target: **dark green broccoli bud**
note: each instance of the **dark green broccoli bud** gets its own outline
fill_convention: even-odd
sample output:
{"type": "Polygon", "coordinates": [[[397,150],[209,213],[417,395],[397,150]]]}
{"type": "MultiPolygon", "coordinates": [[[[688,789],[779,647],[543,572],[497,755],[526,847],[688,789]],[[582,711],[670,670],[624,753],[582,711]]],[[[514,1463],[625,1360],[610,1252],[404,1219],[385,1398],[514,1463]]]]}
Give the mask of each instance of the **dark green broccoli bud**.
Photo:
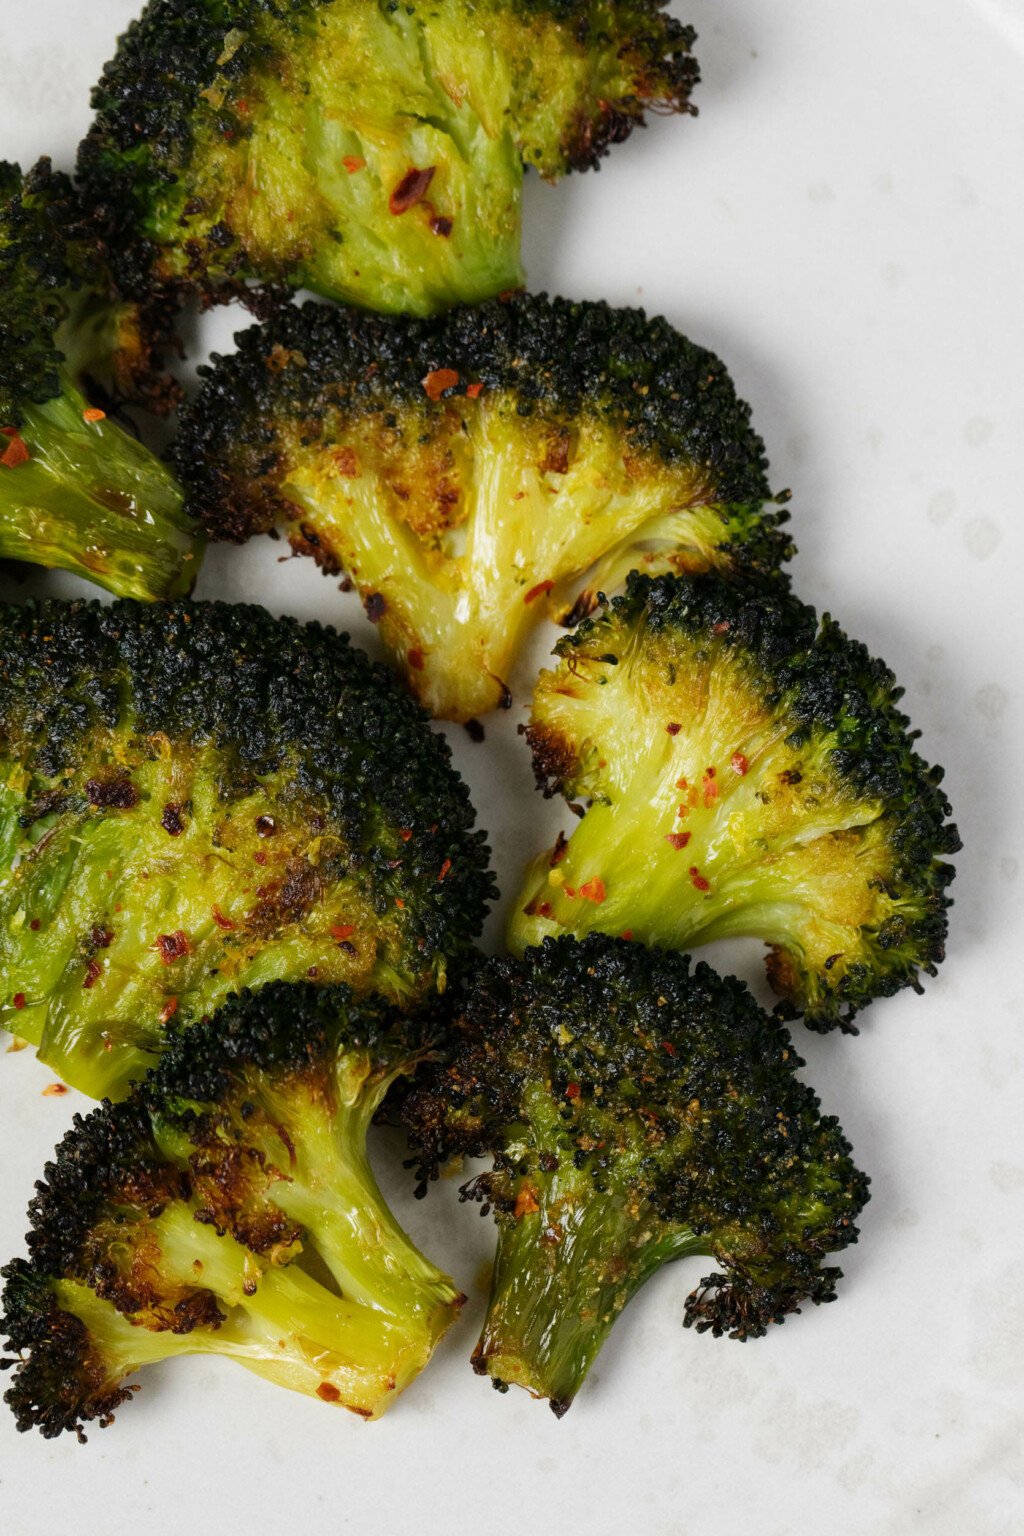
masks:
{"type": "Polygon", "coordinates": [[[277,1383],[374,1419],[420,1371],[464,1298],[415,1248],[386,1205],[366,1157],[367,1128],[390,1083],[416,1067],[433,1046],[428,1024],[376,999],[354,1002],[347,988],[273,983],[256,994],[242,994],[177,1041],[127,1100],[76,1118],[29,1205],[28,1257],[7,1265],[0,1334],[16,1353],[14,1382],[5,1395],[21,1430],[36,1428],[49,1438],[93,1420],[105,1426],[136,1388],[128,1379],[147,1363],[186,1353],[224,1354],[277,1383]]]}
{"type": "Polygon", "coordinates": [[[278,978],[341,982],[404,1002],[444,987],[448,962],[458,960],[478,932],[493,889],[484,834],[472,831],[474,812],[446,747],[389,675],[331,630],[273,618],[260,608],[203,603],[148,606],[122,602],[109,607],[78,603],[0,608],[0,1023],[39,1047],[41,1058],[68,1081],[96,1097],[120,1095],[164,1046],[167,1034],[215,1007],[228,993],[278,978]]]}
{"type": "Polygon", "coordinates": [[[153,0],[124,36],[93,97],[97,118],[79,153],[79,173],[117,261],[121,291],[138,299],[197,291],[208,303],[235,296],[259,303],[247,281],[314,292],[383,310],[421,313],[494,295],[520,284],[520,198],[524,166],[549,179],[592,166],[651,111],[686,113],[698,72],[690,53],[694,32],[663,13],[663,0],[438,0],[371,6],[361,0],[153,0]]]}
{"type": "Polygon", "coordinates": [[[547,615],[568,622],[582,615],[638,565],[650,571],[715,567],[771,574],[791,551],[780,510],[770,502],[763,446],[720,360],[641,311],[523,295],[425,320],[395,319],[315,305],[282,310],[267,324],[241,334],[237,354],[216,360],[182,426],[173,457],[191,508],[214,538],[240,540],[281,523],[296,549],[312,554],[328,572],[347,571],[415,693],[437,715],[466,721],[507,700],[510,669],[529,632],[547,615]]]}
{"type": "MultiPolygon", "coordinates": [[[[71,570],[122,596],[155,599],[185,594],[195,581],[203,544],[193,521],[183,513],[181,492],[172,474],[143,445],[107,417],[83,377],[107,365],[108,385],[133,346],[102,287],[104,266],[88,236],[70,182],[43,161],[24,178],[16,166],[0,164],[0,418],[0,557],[71,570]]],[[[152,361],[135,357],[140,369],[152,361]]]]}
{"type": "Polygon", "coordinates": [[[769,946],[768,976],[788,1015],[797,1009],[814,1029],[852,1028],[850,1020],[869,1001],[919,984],[943,959],[952,868],[944,859],[961,846],[937,769],[919,758],[892,672],[831,620],[785,593],[704,576],[630,579],[626,592],[556,646],[560,664],[540,677],[528,734],[541,787],[591,804],[576,831],[532,864],[513,914],[510,943],[517,950],[551,933],[597,930],[679,949],[731,936],[759,937],[769,946]]]}
{"type": "Polygon", "coordinates": [[[856,1220],[868,1197],[868,1179],[856,1169],[837,1120],[821,1115],[818,1098],[795,1074],[801,1063],[783,1026],[762,1011],[742,983],[680,956],[593,934],[582,940],[548,940],[519,960],[499,959],[482,966],[455,1020],[450,1058],[425,1070],[403,1109],[424,1179],[436,1177],[441,1165],[462,1155],[493,1157],[493,1168],[464,1187],[463,1197],[480,1199],[498,1222],[498,1246],[488,1313],[472,1363],[498,1385],[520,1384],[564,1414],[618,1316],[642,1284],[665,1263],[692,1255],[712,1255],[725,1271],[705,1278],[686,1303],[685,1323],[740,1339],[757,1337],[808,1302],[832,1301],[840,1270],[821,1267],[822,1258],[857,1240],[856,1220]]]}

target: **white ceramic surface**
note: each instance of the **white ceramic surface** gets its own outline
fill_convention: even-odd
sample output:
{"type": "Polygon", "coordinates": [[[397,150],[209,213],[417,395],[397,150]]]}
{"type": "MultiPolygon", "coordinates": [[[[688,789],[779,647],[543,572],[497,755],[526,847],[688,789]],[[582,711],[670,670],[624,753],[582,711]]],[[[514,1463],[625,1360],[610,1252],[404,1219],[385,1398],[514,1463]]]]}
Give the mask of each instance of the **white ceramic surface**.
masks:
{"type": "MultiPolygon", "coordinates": [[[[926,754],[943,762],[964,840],[947,966],[927,991],[876,1005],[857,1040],[797,1036],[812,1082],[846,1126],[875,1189],[837,1306],[808,1313],[747,1348],[682,1330],[681,1303],[702,1263],[663,1272],[627,1310],[571,1414],[561,1423],[521,1392],[497,1396],[468,1370],[492,1229],[445,1184],[417,1205],[398,1171],[400,1147],[377,1143],[386,1184],[416,1237],[472,1294],[463,1319],[426,1373],[384,1421],[372,1426],[264,1384],[228,1363],[190,1360],[146,1373],[143,1393],[85,1447],[21,1436],[0,1412],[0,1527],[6,1536],[190,1536],[197,1532],[493,1535],[809,1536],[1010,1536],[1023,1528],[1021,1024],[1024,695],[1021,679],[1024,357],[1024,7],[1019,0],[691,0],[704,76],[698,121],[660,121],[614,153],[601,173],[527,195],[526,251],[533,287],[649,306],[725,356],[767,442],[776,486],[792,486],[797,588],[885,655],[903,680],[926,754]]],[[[88,89],[137,0],[0,0],[0,154],[30,162],[42,152],[66,166],[88,121],[88,89]]],[[[0,1257],[19,1250],[31,1184],[76,1107],[72,1097],[42,1097],[49,1075],[26,1053],[0,1056],[0,1257]]],[[[510,890],[523,853],[553,830],[557,814],[534,794],[517,726],[526,692],[509,718],[488,721],[484,746],[450,732],[510,890]]],[[[305,562],[276,563],[281,545],[213,553],[199,595],[259,599],[279,610],[341,621],[372,645],[361,611],[305,562]]],[[[224,345],[245,317],[233,311],[207,322],[203,342],[224,345]]],[[[759,956],[742,945],[718,958],[757,981],[759,956]]],[[[74,590],[70,579],[31,579],[26,589],[74,590]]]]}

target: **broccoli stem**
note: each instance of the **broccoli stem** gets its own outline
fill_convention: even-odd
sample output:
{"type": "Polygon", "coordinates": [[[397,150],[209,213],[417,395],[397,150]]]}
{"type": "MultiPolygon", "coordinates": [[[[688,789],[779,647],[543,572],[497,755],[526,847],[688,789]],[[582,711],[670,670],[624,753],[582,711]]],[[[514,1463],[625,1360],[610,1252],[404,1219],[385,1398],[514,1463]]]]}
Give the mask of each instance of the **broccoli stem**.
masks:
{"type": "Polygon", "coordinates": [[[637,1209],[626,1180],[599,1194],[591,1181],[571,1169],[565,1174],[532,1176],[519,1186],[515,1218],[501,1223],[488,1314],[473,1360],[474,1368],[501,1383],[521,1385],[538,1397],[547,1398],[559,1418],[568,1409],[619,1314],[648,1278],[665,1263],[688,1254],[708,1252],[705,1242],[686,1229],[666,1227],[644,1208],[637,1209]]]}
{"type": "Polygon", "coordinates": [[[183,512],[181,492],[169,471],[136,440],[107,419],[84,420],[87,403],[65,374],[61,394],[41,405],[26,405],[18,434],[28,449],[29,459],[13,468],[0,468],[0,557],[74,571],[119,596],[155,600],[188,594],[198,572],[203,543],[196,524],[183,512]]]}

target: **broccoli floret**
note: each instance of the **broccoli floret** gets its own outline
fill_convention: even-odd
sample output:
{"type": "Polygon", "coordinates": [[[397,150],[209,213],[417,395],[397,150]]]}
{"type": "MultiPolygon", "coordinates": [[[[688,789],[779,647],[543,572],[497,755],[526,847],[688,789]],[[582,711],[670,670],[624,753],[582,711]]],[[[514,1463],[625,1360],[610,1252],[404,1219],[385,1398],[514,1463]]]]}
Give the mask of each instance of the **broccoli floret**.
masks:
{"type": "Polygon", "coordinates": [[[455,1156],[490,1156],[494,1166],[462,1190],[496,1214],[498,1244],[489,1309],[472,1363],[498,1385],[520,1384],[564,1414],[620,1312],[646,1279],[666,1262],[692,1255],[713,1256],[725,1271],[705,1277],[685,1303],[686,1325],[741,1339],[757,1337],[808,1302],[832,1301],[840,1270],[820,1267],[823,1257],[854,1242],[869,1180],[855,1168],[837,1120],[821,1116],[817,1096],[794,1076],[801,1063],[783,1026],[762,1011],[742,984],[680,956],[597,935],[549,940],[519,960],[497,959],[482,966],[455,1021],[452,1057],[428,1070],[407,1099],[404,1112],[425,1179],[455,1156]]]}
{"type": "Polygon", "coordinates": [[[366,1130],[390,1083],[416,1066],[432,1043],[428,1026],[375,999],[354,1002],[347,988],[274,983],[257,994],[242,994],[177,1042],[127,1100],[76,1118],[30,1203],[29,1257],[7,1265],[0,1333],[20,1356],[7,1398],[21,1430],[37,1428],[48,1438],[94,1419],[104,1426],[136,1388],[127,1381],[141,1366],[170,1356],[201,1352],[228,1355],[271,1381],[375,1419],[421,1370],[464,1298],[415,1248],[386,1205],[367,1160],[366,1130]]]}
{"type": "MultiPolygon", "coordinates": [[[[183,512],[181,490],[167,468],[84,394],[80,384],[103,351],[111,368],[116,366],[110,337],[101,345],[97,331],[116,324],[116,312],[101,295],[102,265],[85,236],[72,185],[43,161],[24,179],[16,166],[0,164],[0,511],[0,557],[71,570],[122,596],[155,599],[185,594],[195,582],[203,542],[193,521],[183,512]]],[[[117,350],[125,356],[124,336],[117,350]]]]}
{"type": "Polygon", "coordinates": [[[788,594],[704,576],[631,578],[626,591],[558,644],[559,665],[540,676],[528,733],[540,786],[590,803],[577,830],[532,864],[512,918],[510,943],[517,950],[555,932],[600,930],[674,948],[740,935],[768,944],[767,974],[788,1015],[798,1010],[813,1029],[847,1028],[859,1008],[933,974],[944,954],[952,868],[944,859],[961,846],[941,784],[942,771],[919,758],[892,672],[830,620],[788,594]]]}
{"type": "Polygon", "coordinates": [[[240,335],[238,354],[216,360],[183,424],[173,455],[191,509],[214,537],[239,540],[282,523],[296,549],[312,554],[328,572],[347,571],[417,696],[435,714],[464,721],[510,699],[507,680],[525,638],[545,615],[571,622],[594,606],[598,589],[611,590],[632,569],[719,567],[771,573],[791,550],[778,506],[770,506],[763,448],[720,360],[641,311],[525,295],[424,320],[394,319],[314,305],[283,310],[269,323],[240,335]]]}
{"type": "Polygon", "coordinates": [[[231,992],[279,978],[339,982],[403,1001],[444,987],[447,970],[478,932],[492,887],[484,834],[472,831],[474,812],[446,747],[389,675],[331,630],[273,618],[261,608],[200,603],[148,606],[125,601],[106,607],[76,603],[0,609],[0,1023],[39,1047],[41,1058],[69,1082],[94,1096],[117,1095],[150,1064],[171,1031],[195,1020],[231,992]]]}
{"type": "Polygon", "coordinates": [[[420,313],[493,295],[520,284],[520,192],[525,165],[552,181],[571,169],[587,169],[653,111],[686,112],[698,72],[690,53],[694,32],[663,13],[663,0],[453,0],[381,5],[347,0],[153,0],[127,31],[92,98],[97,118],[79,153],[79,174],[107,233],[122,291],[136,298],[196,291],[209,303],[234,296],[258,303],[246,280],[276,287],[300,287],[383,310],[420,313]]]}

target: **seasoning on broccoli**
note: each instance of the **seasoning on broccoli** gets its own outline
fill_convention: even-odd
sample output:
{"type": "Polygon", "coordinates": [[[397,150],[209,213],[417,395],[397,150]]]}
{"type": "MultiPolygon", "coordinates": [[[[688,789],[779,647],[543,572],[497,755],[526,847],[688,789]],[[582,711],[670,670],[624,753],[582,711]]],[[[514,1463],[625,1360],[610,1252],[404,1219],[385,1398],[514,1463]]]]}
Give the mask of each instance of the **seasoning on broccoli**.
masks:
{"type": "Polygon", "coordinates": [[[151,1063],[170,1033],[215,1007],[228,993],[277,979],[341,982],[406,1002],[444,986],[447,969],[478,932],[493,889],[485,841],[447,747],[389,675],[331,630],[273,618],[261,608],[198,603],[152,606],[124,602],[105,607],[75,603],[0,609],[0,1024],[37,1045],[42,1059],[70,1083],[95,1096],[116,1096],[151,1063]]]}
{"type": "Polygon", "coordinates": [[[239,336],[239,353],[216,361],[181,429],[174,456],[191,508],[214,538],[240,540],[281,523],[295,547],[357,583],[368,611],[415,693],[434,714],[465,721],[509,700],[509,680],[523,642],[543,618],[578,619],[638,565],[646,570],[720,568],[772,573],[791,550],[780,525],[787,515],[770,502],[762,444],[719,359],[640,311],[521,295],[425,321],[385,318],[313,305],[282,310],[270,323],[239,336]]]}
{"type": "Polygon", "coordinates": [[[93,97],[96,120],[79,153],[79,171],[110,248],[119,253],[116,278],[128,297],[197,293],[208,302],[234,297],[259,302],[247,284],[252,278],[277,290],[302,287],[381,310],[420,313],[497,294],[520,284],[520,199],[524,166],[549,180],[593,166],[652,111],[685,113],[699,73],[690,52],[694,31],[663,13],[663,0],[441,0],[391,6],[336,0],[154,0],[127,30],[93,97]]]}
{"type": "Polygon", "coordinates": [[[366,1158],[367,1128],[390,1083],[416,1066],[433,1043],[425,1023],[375,999],[353,1002],[347,988],[274,983],[257,994],[243,994],[178,1040],[127,1100],[76,1118],[30,1203],[29,1257],[7,1265],[0,1334],[19,1355],[7,1399],[21,1430],[37,1428],[48,1438],[96,1419],[103,1427],[136,1389],[130,1378],[147,1363],[186,1353],[224,1354],[274,1382],[375,1419],[423,1367],[463,1300],[450,1281],[417,1251],[386,1205],[366,1158]]]}
{"type": "Polygon", "coordinates": [[[557,644],[558,665],[539,678],[528,734],[541,787],[590,804],[576,830],[531,865],[512,917],[510,943],[515,951],[552,933],[598,930],[676,949],[737,935],[760,938],[769,946],[767,973],[787,1012],[799,1011],[813,1029],[844,1028],[871,999],[921,984],[943,958],[952,867],[944,860],[961,846],[940,784],[943,774],[918,756],[892,671],[832,622],[790,595],[705,576],[630,578],[626,592],[557,644]]]}
{"type": "Polygon", "coordinates": [[[518,960],[495,959],[482,966],[456,1020],[451,1059],[428,1069],[406,1102],[405,1114],[425,1179],[455,1156],[489,1156],[494,1166],[462,1190],[495,1212],[498,1244],[489,1308],[472,1363],[498,1386],[521,1384],[562,1415],[569,1407],[617,1317],[642,1284],[664,1264],[694,1255],[712,1256],[723,1269],[702,1279],[685,1304],[686,1325],[741,1339],[757,1337],[802,1306],[832,1301],[841,1272],[820,1262],[857,1239],[856,1220],[869,1195],[836,1119],[822,1116],[816,1094],[794,1076],[801,1063],[783,1026],[764,1013],[741,983],[681,956],[598,935],[547,941],[518,960]]]}
{"type": "Polygon", "coordinates": [[[154,599],[185,594],[194,583],[203,546],[195,525],[183,512],[181,491],[169,470],[82,391],[91,369],[128,368],[129,341],[98,340],[98,333],[115,324],[116,307],[104,308],[101,264],[81,229],[81,217],[70,183],[43,161],[24,178],[17,167],[0,162],[0,501],[0,557],[73,571],[121,596],[154,599]]]}

